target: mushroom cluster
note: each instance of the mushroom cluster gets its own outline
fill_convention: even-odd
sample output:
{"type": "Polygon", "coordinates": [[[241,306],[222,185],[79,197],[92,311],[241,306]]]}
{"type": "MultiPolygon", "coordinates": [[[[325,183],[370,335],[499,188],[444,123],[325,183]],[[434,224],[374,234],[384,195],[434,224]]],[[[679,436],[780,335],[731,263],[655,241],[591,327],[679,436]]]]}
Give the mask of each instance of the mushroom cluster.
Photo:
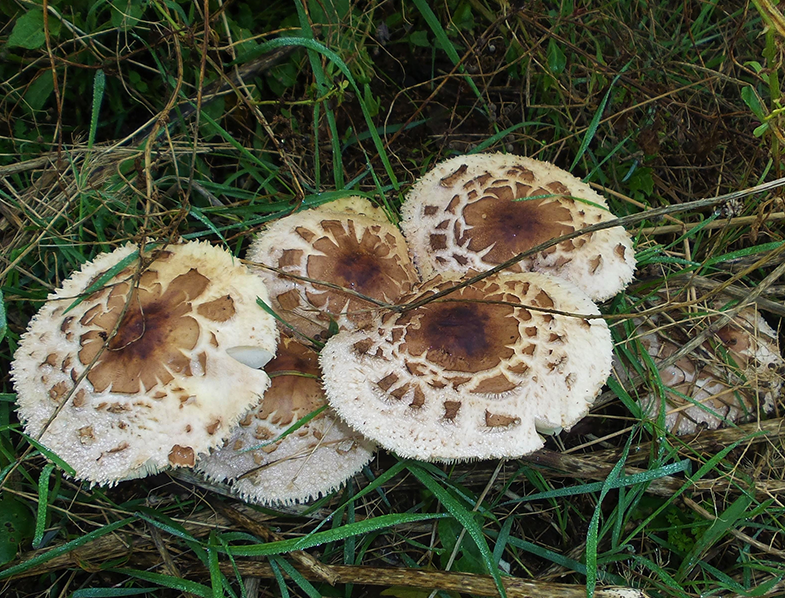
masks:
{"type": "Polygon", "coordinates": [[[227,481],[241,498],[264,504],[303,501],[334,490],[369,461],[376,443],[403,456],[439,461],[521,456],[542,446],[542,436],[571,426],[586,414],[611,370],[612,341],[594,300],[611,298],[631,280],[635,264],[630,238],[620,226],[586,233],[528,257],[501,273],[484,277],[476,275],[550,239],[611,219],[604,199],[574,177],[552,165],[525,158],[494,154],[455,157],[437,166],[414,185],[403,206],[403,233],[366,199],[351,197],[274,221],[255,238],[246,256],[250,269],[233,262],[231,256],[200,242],[158,249],[115,273],[113,268],[136,250],[130,245],[99,259],[68,280],[34,319],[18,350],[14,368],[21,418],[29,431],[76,468],[77,476],[98,483],[110,483],[172,466],[194,466],[212,480],[227,481]],[[256,304],[258,297],[280,316],[278,324],[256,304]],[[220,253],[219,265],[208,265],[207,254],[220,253]],[[54,332],[42,322],[59,316],[54,332]],[[174,431],[160,432],[163,423],[175,422],[174,431]],[[320,356],[311,347],[327,338],[320,356]]]}

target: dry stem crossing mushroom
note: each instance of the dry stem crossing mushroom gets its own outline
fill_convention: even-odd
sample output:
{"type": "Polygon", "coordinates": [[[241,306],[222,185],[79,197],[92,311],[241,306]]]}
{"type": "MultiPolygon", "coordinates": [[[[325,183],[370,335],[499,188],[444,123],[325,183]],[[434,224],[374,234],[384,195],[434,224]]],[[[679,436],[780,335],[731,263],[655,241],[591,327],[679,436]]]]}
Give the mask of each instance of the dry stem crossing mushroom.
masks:
{"type": "Polygon", "coordinates": [[[140,271],[138,259],[113,275],[109,272],[138,249],[132,243],[100,256],[67,279],[31,321],[15,355],[12,370],[19,411],[27,433],[37,438],[74,468],[77,477],[101,484],[147,475],[168,467],[193,466],[197,456],[220,444],[244,412],[258,402],[270,382],[266,372],[254,368],[274,357],[277,335],[274,320],[256,305],[257,297],[268,298],[263,282],[225,251],[200,241],[143,253],[145,260],[154,259],[140,271]],[[100,289],[84,294],[98,282],[100,289]]]}

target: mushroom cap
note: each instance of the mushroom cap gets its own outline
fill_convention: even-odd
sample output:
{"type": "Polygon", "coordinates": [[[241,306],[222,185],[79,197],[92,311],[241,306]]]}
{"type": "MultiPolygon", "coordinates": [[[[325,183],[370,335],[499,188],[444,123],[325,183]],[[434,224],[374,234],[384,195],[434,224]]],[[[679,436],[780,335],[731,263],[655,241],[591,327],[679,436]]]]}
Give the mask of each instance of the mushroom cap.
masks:
{"type": "Polygon", "coordinates": [[[65,313],[74,300],[112,268],[138,249],[132,243],[100,256],[67,279],[34,316],[21,340],[11,368],[20,417],[28,434],[40,440],[75,469],[76,477],[102,484],[144,476],[168,467],[193,466],[196,456],[220,444],[244,412],[257,403],[270,383],[267,373],[244,364],[272,359],[278,338],[274,320],[256,304],[257,297],[268,298],[264,284],[228,252],[200,241],[162,249],[133,287],[139,260],[111,277],[101,289],[83,297],[83,301],[65,313]],[[115,336],[109,338],[121,316],[123,320],[115,336]],[[47,428],[46,424],[59,407],[60,411],[47,428]]]}
{"type": "MultiPolygon", "coordinates": [[[[570,282],[537,273],[499,274],[458,290],[441,299],[403,313],[385,313],[361,329],[341,332],[328,340],[320,356],[328,402],[348,424],[372,440],[402,456],[424,460],[447,461],[521,456],[541,448],[543,442],[538,433],[548,434],[569,427],[583,417],[606,380],[611,368],[612,344],[608,327],[601,318],[589,319],[584,316],[600,314],[592,301],[570,282]],[[537,308],[579,315],[571,316],[543,311],[537,308]]],[[[456,285],[460,274],[444,274],[422,285],[417,296],[422,298],[456,285]]]]}
{"type": "Polygon", "coordinates": [[[360,214],[381,222],[389,222],[385,211],[380,207],[376,206],[366,198],[355,195],[350,195],[320,205],[314,210],[333,213],[337,212],[355,214],[360,214]]]}
{"type": "MultiPolygon", "coordinates": [[[[760,409],[765,412],[773,410],[775,398],[780,395],[785,375],[785,364],[777,345],[777,335],[752,306],[744,309],[716,333],[715,342],[706,342],[694,353],[682,357],[673,364],[659,370],[660,378],[665,389],[666,428],[676,435],[693,434],[703,428],[715,429],[726,424],[755,417],[760,409]]],[[[686,331],[682,337],[675,327],[664,328],[662,319],[656,316],[648,320],[635,320],[641,333],[639,340],[646,352],[657,361],[668,358],[678,350],[682,343],[699,332],[695,330],[686,331]]],[[[660,410],[660,398],[654,392],[640,399],[643,410],[655,418],[660,410]]],[[[710,317],[699,322],[704,326],[716,318],[710,317]]]]}
{"type": "MultiPolygon", "coordinates": [[[[553,238],[615,218],[608,210],[605,199],[577,178],[550,163],[519,156],[499,154],[477,154],[455,157],[440,163],[426,174],[412,187],[402,207],[401,225],[423,280],[437,273],[448,271],[486,270],[553,238]]],[[[567,240],[511,266],[510,271],[539,271],[570,280],[595,300],[606,300],[622,290],[632,280],[635,262],[630,236],[622,227],[614,227],[567,240]]]]}
{"type": "MultiPolygon", "coordinates": [[[[396,227],[389,223],[357,212],[335,212],[328,209],[331,203],[318,209],[300,212],[273,222],[254,240],[246,255],[247,260],[279,269],[285,273],[331,283],[381,301],[393,303],[401,296],[409,292],[418,279],[417,272],[411,261],[405,240],[396,227]]],[[[328,328],[332,319],[340,326],[352,328],[368,320],[376,306],[369,302],[323,285],[290,278],[259,267],[254,269],[265,281],[269,290],[273,309],[302,333],[312,336],[328,328]]]]}
{"type": "Polygon", "coordinates": [[[271,386],[258,406],[246,414],[222,448],[199,460],[196,468],[213,481],[231,480],[234,490],[246,501],[263,504],[304,502],[336,490],[371,460],[375,446],[352,430],[329,409],[321,413],[282,439],[273,441],[299,420],[326,404],[319,376],[318,357],[315,351],[289,337],[281,337],[277,357],[265,367],[272,380],[271,386]]]}

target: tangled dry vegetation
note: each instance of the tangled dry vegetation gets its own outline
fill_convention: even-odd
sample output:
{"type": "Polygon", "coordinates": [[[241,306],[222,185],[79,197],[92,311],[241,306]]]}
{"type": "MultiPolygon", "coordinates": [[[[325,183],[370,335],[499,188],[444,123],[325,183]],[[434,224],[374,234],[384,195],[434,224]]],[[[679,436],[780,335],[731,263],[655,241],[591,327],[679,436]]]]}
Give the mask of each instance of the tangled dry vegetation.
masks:
{"type": "Polygon", "coordinates": [[[117,596],[154,592],[156,596],[356,595],[428,596],[432,592],[520,596],[613,596],[610,586],[634,588],[653,596],[752,596],[785,592],[785,492],[781,395],[773,391],[768,414],[761,406],[767,388],[779,389],[782,379],[735,372],[727,393],[751,398],[744,423],[677,436],[665,414],[661,370],[683,358],[722,370],[731,362],[714,334],[746,305],[779,331],[783,308],[782,106],[779,80],[785,40],[785,19],[771,3],[561,3],[527,3],[521,8],[490,0],[449,0],[431,9],[426,2],[149,2],[138,0],[37,5],[21,0],[0,5],[9,22],[0,32],[0,244],[2,392],[0,400],[0,590],[4,596],[117,596]],[[634,237],[638,271],[632,286],[602,306],[617,342],[618,369],[588,417],[527,458],[441,466],[402,460],[383,452],[342,490],[308,505],[275,509],[245,506],[220,486],[186,474],[158,476],[109,488],[89,488],[62,475],[18,425],[8,367],[20,335],[46,295],[86,259],[128,241],[205,239],[241,255],[255,233],[273,219],[353,193],[366,194],[397,220],[401,198],[413,181],[441,158],[488,149],[552,160],[602,191],[634,237]],[[651,358],[639,340],[655,328],[684,354],[651,358]],[[647,414],[638,401],[647,397],[658,405],[647,414]]]}

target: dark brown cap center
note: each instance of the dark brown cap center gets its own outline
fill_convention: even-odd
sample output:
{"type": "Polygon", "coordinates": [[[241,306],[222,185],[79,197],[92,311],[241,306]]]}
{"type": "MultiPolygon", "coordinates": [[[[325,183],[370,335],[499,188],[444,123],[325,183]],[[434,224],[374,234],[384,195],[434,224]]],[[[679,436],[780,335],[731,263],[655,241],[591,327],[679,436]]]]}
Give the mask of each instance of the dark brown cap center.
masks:
{"type": "MultiPolygon", "coordinates": [[[[553,198],[547,198],[517,201],[513,199],[526,196],[512,192],[511,188],[505,187],[506,193],[496,193],[488,195],[466,206],[463,213],[467,228],[463,236],[457,239],[459,244],[464,245],[468,240],[468,248],[475,252],[480,252],[493,245],[493,247],[483,259],[488,263],[501,263],[514,256],[553,238],[572,232],[575,228],[567,224],[572,220],[570,211],[553,198]]],[[[535,190],[544,193],[551,193],[544,190],[535,190]]]]}
{"type": "Polygon", "coordinates": [[[475,373],[494,368],[503,360],[509,359],[515,353],[511,347],[519,339],[517,319],[513,316],[514,308],[508,306],[446,301],[429,304],[404,317],[401,322],[409,320],[402,349],[411,355],[421,355],[425,353],[428,361],[452,371],[475,373]],[[419,322],[419,327],[414,327],[413,322],[419,322]]]}

